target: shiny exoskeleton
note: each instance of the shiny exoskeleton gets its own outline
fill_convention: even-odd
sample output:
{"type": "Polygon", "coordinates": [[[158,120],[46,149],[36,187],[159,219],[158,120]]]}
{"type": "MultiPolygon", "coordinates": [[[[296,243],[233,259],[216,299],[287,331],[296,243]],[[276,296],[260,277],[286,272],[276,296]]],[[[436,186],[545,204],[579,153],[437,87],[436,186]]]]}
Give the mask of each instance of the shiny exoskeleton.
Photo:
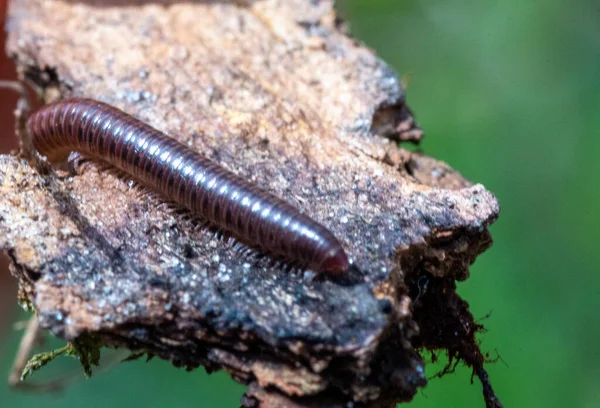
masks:
{"type": "Polygon", "coordinates": [[[29,118],[27,125],[35,149],[52,162],[65,160],[72,151],[104,161],[127,173],[167,198],[184,206],[216,228],[230,235],[244,244],[291,265],[307,267],[317,272],[341,273],[348,269],[349,261],[342,246],[330,231],[286,202],[257,187],[161,132],[123,112],[106,104],[94,100],[74,98],[62,101],[43,107],[29,118]]]}

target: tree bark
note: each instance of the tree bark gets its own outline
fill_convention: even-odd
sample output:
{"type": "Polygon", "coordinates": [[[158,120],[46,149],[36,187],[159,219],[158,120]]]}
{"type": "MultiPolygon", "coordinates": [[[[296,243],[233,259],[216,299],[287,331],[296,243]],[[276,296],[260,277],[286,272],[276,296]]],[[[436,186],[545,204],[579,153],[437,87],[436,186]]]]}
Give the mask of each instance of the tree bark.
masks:
{"type": "Polygon", "coordinates": [[[227,370],[235,380],[251,385],[243,403],[247,406],[344,406],[349,401],[370,406],[390,406],[410,399],[425,382],[424,363],[414,347],[451,349],[443,335],[459,329],[466,343],[475,345],[476,328],[466,306],[451,320],[421,319],[447,298],[462,307],[454,290],[454,281],[468,278],[468,267],[492,242],[487,228],[500,212],[495,197],[481,185],[473,185],[444,163],[400,148],[397,141],[418,142],[422,135],[408,107],[397,75],[371,51],[347,36],[337,20],[330,1],[74,1],[12,0],[8,26],[8,53],[15,59],[20,76],[35,88],[45,102],[68,96],[92,97],[120,108],[189,145],[230,170],[285,199],[335,232],[361,273],[338,280],[281,270],[260,260],[241,259],[228,244],[199,229],[185,216],[171,209],[166,199],[154,196],[92,162],[77,176],[42,165],[36,167],[13,156],[0,156],[0,247],[10,255],[13,271],[24,294],[36,310],[41,326],[69,341],[90,334],[111,345],[149,352],[180,366],[227,370]],[[427,292],[425,282],[443,290],[427,292]]]}

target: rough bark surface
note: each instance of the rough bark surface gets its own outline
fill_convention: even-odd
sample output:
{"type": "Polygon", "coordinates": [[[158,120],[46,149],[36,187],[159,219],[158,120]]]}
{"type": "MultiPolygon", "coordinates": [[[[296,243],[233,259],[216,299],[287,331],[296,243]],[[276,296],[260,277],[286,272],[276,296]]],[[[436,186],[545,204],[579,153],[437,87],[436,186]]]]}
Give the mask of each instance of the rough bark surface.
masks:
{"type": "Polygon", "coordinates": [[[420,337],[410,301],[417,297],[418,276],[451,282],[468,278],[468,266],[492,243],[486,227],[496,219],[499,210],[496,198],[481,185],[472,185],[445,164],[398,147],[397,141],[419,141],[421,134],[404,102],[404,94],[396,74],[372,52],[345,35],[338,26],[331,1],[83,1],[12,0],[8,23],[8,53],[15,59],[20,75],[42,94],[44,102],[67,96],[88,96],[119,107],[197,149],[225,167],[285,199],[332,229],[362,273],[343,282],[303,273],[289,273],[260,261],[241,258],[231,248],[171,209],[168,203],[91,163],[76,177],[42,163],[37,166],[11,156],[0,156],[0,247],[9,254],[22,291],[36,309],[42,326],[68,341],[89,333],[109,344],[147,351],[181,366],[227,370],[236,380],[251,385],[243,403],[248,406],[341,406],[350,401],[381,407],[409,400],[424,383],[423,361],[412,344],[445,344],[420,337]]]}

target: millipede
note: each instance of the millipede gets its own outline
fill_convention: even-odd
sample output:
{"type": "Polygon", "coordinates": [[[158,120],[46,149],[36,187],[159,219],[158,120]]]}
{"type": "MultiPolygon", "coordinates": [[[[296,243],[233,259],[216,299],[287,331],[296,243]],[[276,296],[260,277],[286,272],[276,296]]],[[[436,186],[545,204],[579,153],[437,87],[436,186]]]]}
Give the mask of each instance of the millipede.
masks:
{"type": "Polygon", "coordinates": [[[308,268],[318,273],[340,274],[349,269],[349,260],[340,242],[328,229],[283,200],[247,181],[160,131],[116,108],[98,101],[82,98],[72,98],[44,106],[30,116],[27,122],[27,127],[34,149],[51,162],[65,161],[72,151],[108,163],[196,215],[212,227],[254,250],[295,267],[308,268]]]}

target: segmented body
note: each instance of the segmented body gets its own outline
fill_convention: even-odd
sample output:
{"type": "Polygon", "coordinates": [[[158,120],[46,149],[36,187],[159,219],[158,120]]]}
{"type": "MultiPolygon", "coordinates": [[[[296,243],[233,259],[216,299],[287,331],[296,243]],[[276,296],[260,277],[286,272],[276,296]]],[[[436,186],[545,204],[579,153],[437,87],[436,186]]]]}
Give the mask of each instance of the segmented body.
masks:
{"type": "Polygon", "coordinates": [[[220,230],[229,234],[249,247],[293,265],[308,267],[317,272],[341,273],[349,267],[348,259],[340,243],[329,230],[284,201],[250,183],[154,128],[111,106],[94,100],[77,98],[62,101],[43,107],[29,118],[27,125],[35,149],[51,162],[65,160],[70,152],[75,151],[104,161],[127,173],[168,198],[184,206],[220,230]]]}

